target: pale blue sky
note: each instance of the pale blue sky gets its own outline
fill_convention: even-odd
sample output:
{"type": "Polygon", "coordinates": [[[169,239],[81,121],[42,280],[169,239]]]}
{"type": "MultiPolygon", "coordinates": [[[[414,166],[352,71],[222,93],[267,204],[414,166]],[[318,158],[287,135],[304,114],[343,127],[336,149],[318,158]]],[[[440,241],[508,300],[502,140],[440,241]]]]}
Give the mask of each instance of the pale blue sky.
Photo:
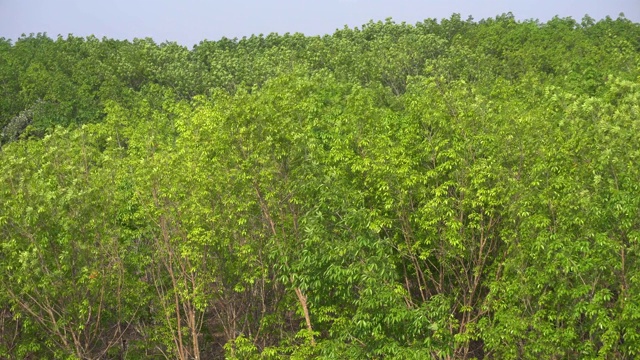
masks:
{"type": "Polygon", "coordinates": [[[301,32],[307,35],[329,34],[346,25],[350,27],[359,26],[371,20],[382,20],[391,16],[395,22],[405,21],[412,24],[427,18],[449,18],[452,13],[460,13],[465,20],[470,14],[476,20],[494,16],[511,11],[517,19],[538,19],[545,22],[555,15],[563,17],[570,16],[579,21],[585,13],[596,19],[601,19],[608,15],[616,19],[621,11],[630,20],[640,24],[640,0],[512,0],[433,0],[429,1],[399,0],[238,0],[219,1],[189,0],[172,1],[157,0],[0,0],[0,36],[15,40],[22,34],[45,32],[51,37],[72,34],[78,36],[92,35],[120,39],[132,39],[136,37],[152,37],[156,42],[175,41],[190,47],[204,39],[217,40],[224,36],[231,38],[276,32],[301,32]]]}

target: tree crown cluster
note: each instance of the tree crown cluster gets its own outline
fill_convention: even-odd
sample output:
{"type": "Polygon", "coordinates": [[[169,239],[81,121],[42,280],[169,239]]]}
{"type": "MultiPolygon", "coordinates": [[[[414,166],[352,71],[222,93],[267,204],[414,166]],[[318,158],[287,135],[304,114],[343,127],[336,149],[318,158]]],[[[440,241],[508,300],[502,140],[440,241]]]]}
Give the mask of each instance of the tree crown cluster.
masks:
{"type": "Polygon", "coordinates": [[[640,356],[640,117],[640,25],[625,19],[555,18],[547,22],[516,21],[510,13],[484,20],[428,19],[414,25],[375,21],[320,37],[290,34],[203,41],[190,50],[178,44],[75,37],[23,36],[14,43],[0,38],[0,343],[0,358],[121,359],[165,358],[170,359],[372,358],[631,359],[640,356]]]}

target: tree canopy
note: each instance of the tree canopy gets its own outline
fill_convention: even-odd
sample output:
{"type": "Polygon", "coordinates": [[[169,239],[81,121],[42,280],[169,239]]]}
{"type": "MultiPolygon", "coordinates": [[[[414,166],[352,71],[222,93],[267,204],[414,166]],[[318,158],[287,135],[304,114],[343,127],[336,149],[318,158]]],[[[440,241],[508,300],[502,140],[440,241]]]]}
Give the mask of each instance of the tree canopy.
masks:
{"type": "Polygon", "coordinates": [[[310,37],[298,33],[203,41],[191,49],[172,43],[157,44],[151,39],[119,40],[33,34],[12,41],[0,38],[0,324],[0,358],[113,359],[274,359],[278,358],[521,359],[632,359],[640,356],[640,121],[640,25],[626,19],[554,18],[546,23],[515,20],[511,13],[477,21],[454,15],[444,20],[427,19],[414,25],[386,20],[338,30],[331,35],[310,37]]]}

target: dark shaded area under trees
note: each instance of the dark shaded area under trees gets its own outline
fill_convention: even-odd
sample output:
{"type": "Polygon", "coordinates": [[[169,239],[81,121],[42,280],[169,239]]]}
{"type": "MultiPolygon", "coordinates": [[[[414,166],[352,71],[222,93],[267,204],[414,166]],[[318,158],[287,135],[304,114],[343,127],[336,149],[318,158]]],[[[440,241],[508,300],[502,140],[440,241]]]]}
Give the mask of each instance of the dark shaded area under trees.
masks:
{"type": "Polygon", "coordinates": [[[0,358],[167,359],[351,358],[450,359],[630,359],[640,357],[640,25],[625,19],[555,18],[547,22],[517,21],[509,13],[488,20],[431,19],[412,25],[377,21],[322,37],[287,34],[204,41],[190,50],[177,44],[74,37],[52,39],[43,34],[24,36],[15,42],[0,40],[0,358]]]}

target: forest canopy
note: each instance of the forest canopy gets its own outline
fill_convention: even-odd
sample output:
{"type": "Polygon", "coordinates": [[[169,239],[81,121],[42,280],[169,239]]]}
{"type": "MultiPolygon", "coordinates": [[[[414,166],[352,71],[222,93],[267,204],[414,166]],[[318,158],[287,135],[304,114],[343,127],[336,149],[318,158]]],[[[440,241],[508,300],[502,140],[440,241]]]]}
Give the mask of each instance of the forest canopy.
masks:
{"type": "Polygon", "coordinates": [[[447,20],[428,19],[413,25],[386,20],[338,30],[331,35],[273,34],[202,42],[190,49],[172,42],[157,44],[151,39],[120,40],[34,34],[0,42],[0,359],[275,359],[279,358],[374,359],[631,359],[640,357],[640,24],[625,19],[554,18],[546,22],[516,20],[511,13],[477,21],[454,15],[447,20]]]}

